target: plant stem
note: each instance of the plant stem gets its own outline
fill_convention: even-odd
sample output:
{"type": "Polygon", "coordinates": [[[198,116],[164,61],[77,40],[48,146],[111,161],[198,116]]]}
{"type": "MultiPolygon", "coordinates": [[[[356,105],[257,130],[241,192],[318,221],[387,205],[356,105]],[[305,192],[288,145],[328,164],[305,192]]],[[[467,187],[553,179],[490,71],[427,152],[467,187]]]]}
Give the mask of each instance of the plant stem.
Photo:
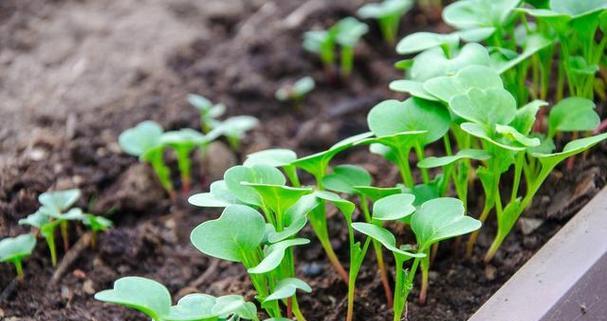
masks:
{"type": "Polygon", "coordinates": [[[328,230],[326,217],[325,212],[324,201],[323,203],[315,209],[310,213],[310,222],[314,231],[318,238],[330,262],[333,266],[336,271],[344,281],[347,285],[349,279],[348,274],[343,267],[334,251],[328,235],[328,230]]]}
{"type": "Polygon", "coordinates": [[[409,149],[401,148],[396,148],[398,161],[397,161],[402,180],[406,187],[413,188],[414,184],[414,179],[410,168],[408,155],[409,153],[409,149]]]}
{"type": "Polygon", "coordinates": [[[64,251],[65,252],[67,252],[69,249],[69,236],[68,225],[68,221],[61,221],[60,225],[60,229],[63,243],[64,251]]]}
{"type": "Polygon", "coordinates": [[[57,262],[57,258],[56,249],[55,243],[54,232],[52,232],[45,236],[46,241],[50,251],[52,266],[56,266],[57,262]]]}
{"type": "MultiPolygon", "coordinates": [[[[419,142],[415,144],[415,150],[418,162],[423,161],[424,159],[424,155],[423,150],[419,142]]],[[[421,168],[422,178],[424,184],[428,184],[430,181],[428,170],[429,169],[423,168],[421,168]]]]}
{"type": "Polygon", "coordinates": [[[24,274],[22,264],[22,262],[20,258],[16,258],[18,259],[13,260],[13,262],[15,266],[18,280],[23,280],[24,278],[24,274]]]}
{"type": "MultiPolygon", "coordinates": [[[[477,230],[471,233],[466,245],[466,257],[470,258],[472,256],[475,244],[480,232],[481,231],[477,230]]],[[[486,199],[484,207],[479,217],[479,222],[480,220],[482,224],[485,222],[492,208],[488,203],[486,199]]]]}
{"type": "Polygon", "coordinates": [[[421,261],[422,280],[419,298],[419,301],[421,305],[425,305],[427,296],[427,292],[429,283],[429,276],[430,260],[429,253],[431,251],[426,251],[426,257],[424,257],[421,261]]]}
{"type": "Polygon", "coordinates": [[[306,321],[305,317],[304,316],[299,307],[298,302],[296,296],[293,296],[292,299],[292,309],[293,313],[298,321],[306,321]]]}
{"type": "Polygon", "coordinates": [[[354,52],[354,48],[346,46],[341,48],[341,73],[344,78],[348,78],[351,73],[353,65],[354,52]]]}

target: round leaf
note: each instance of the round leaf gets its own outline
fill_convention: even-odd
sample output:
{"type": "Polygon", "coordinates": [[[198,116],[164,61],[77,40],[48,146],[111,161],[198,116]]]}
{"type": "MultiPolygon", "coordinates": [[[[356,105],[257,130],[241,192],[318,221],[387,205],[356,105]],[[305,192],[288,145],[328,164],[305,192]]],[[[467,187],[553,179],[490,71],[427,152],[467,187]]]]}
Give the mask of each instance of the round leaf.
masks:
{"type": "Polygon", "coordinates": [[[258,274],[265,273],[272,271],[278,267],[282,261],[285,255],[285,251],[289,248],[295,246],[308,244],[310,241],[307,239],[299,238],[297,239],[291,239],[282,241],[271,245],[264,251],[265,255],[262,261],[256,266],[248,269],[248,273],[254,274],[258,274]]]}
{"type": "Polygon", "coordinates": [[[120,134],[118,141],[121,148],[128,154],[135,156],[143,156],[148,151],[160,145],[161,143],[161,138],[163,131],[161,126],[155,122],[151,121],[144,121],[132,128],[126,130],[120,134]]]}
{"type": "Polygon", "coordinates": [[[241,202],[257,206],[262,206],[263,202],[262,198],[253,187],[243,185],[242,182],[251,183],[281,185],[285,184],[286,180],[282,173],[277,169],[273,167],[265,165],[255,165],[250,167],[244,166],[234,166],[224,173],[224,181],[229,191],[238,198],[241,202]]]}
{"type": "Polygon", "coordinates": [[[247,155],[244,165],[250,167],[254,165],[265,165],[275,167],[282,167],[288,165],[297,159],[296,153],[290,150],[286,149],[267,149],[247,155]]]}
{"type": "Polygon", "coordinates": [[[367,186],[371,184],[372,180],[371,176],[363,167],[352,165],[340,165],[333,168],[333,172],[323,178],[322,183],[325,188],[332,191],[350,194],[354,193],[353,186],[367,186]]]}
{"type": "Polygon", "coordinates": [[[562,100],[551,109],[549,116],[549,137],[553,137],[556,132],[583,131],[594,130],[600,123],[600,118],[596,111],[594,102],[588,99],[579,97],[570,97],[562,100]]]}
{"type": "Polygon", "coordinates": [[[32,234],[23,234],[12,238],[5,238],[0,241],[0,262],[4,262],[16,260],[20,260],[25,257],[31,255],[32,252],[36,244],[36,237],[32,234]]]}
{"type": "Polygon", "coordinates": [[[486,89],[472,88],[466,93],[450,98],[449,106],[452,111],[459,116],[467,120],[481,124],[490,125],[501,124],[505,125],[510,123],[514,119],[517,107],[515,98],[506,90],[502,88],[492,88],[486,89]]]}
{"type": "Polygon", "coordinates": [[[48,192],[42,193],[38,198],[39,201],[43,206],[62,212],[70,208],[81,196],[81,191],[78,189],[72,189],[68,190],[48,192]]]}
{"type": "Polygon", "coordinates": [[[414,195],[406,193],[401,193],[388,196],[380,199],[375,202],[373,206],[373,219],[384,221],[398,220],[410,215],[416,210],[413,204],[415,197],[414,195]]]}
{"type": "Polygon", "coordinates": [[[412,253],[401,249],[396,246],[396,240],[393,234],[384,228],[378,226],[373,224],[356,222],[352,224],[353,229],[370,237],[380,242],[387,249],[395,254],[407,259],[419,257],[423,257],[426,255],[422,253],[412,253]]]}
{"type": "Polygon", "coordinates": [[[278,282],[275,288],[273,293],[268,296],[264,301],[265,302],[284,299],[294,296],[298,289],[308,293],[312,292],[311,287],[305,282],[299,279],[295,278],[287,278],[278,282]]]}

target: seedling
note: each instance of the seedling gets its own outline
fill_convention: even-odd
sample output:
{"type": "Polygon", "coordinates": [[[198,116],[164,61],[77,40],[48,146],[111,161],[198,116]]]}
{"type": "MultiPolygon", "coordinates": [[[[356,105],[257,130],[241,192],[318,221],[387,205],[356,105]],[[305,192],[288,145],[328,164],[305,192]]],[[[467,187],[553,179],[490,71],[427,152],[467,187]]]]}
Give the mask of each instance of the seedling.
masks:
{"type": "MultiPolygon", "coordinates": [[[[275,293],[277,281],[293,276],[294,271],[293,260],[290,247],[307,244],[308,240],[299,238],[289,239],[293,234],[287,235],[285,239],[272,243],[268,243],[266,224],[262,215],[253,208],[242,205],[229,205],[218,219],[204,222],[192,231],[191,240],[194,246],[204,254],[229,261],[242,263],[249,273],[253,285],[257,291],[257,299],[261,302],[262,306],[271,317],[278,318],[282,317],[282,313],[277,301],[273,299],[268,300],[271,294],[275,293]]],[[[300,320],[304,320],[298,307],[297,300],[289,300],[294,313],[300,320]]]]}
{"type": "Polygon", "coordinates": [[[65,212],[81,197],[81,193],[79,189],[70,189],[70,190],[47,192],[41,194],[38,199],[45,209],[43,212],[46,215],[58,220],[62,221],[59,223],[65,251],[69,250],[69,238],[68,221],[80,218],[77,213],[73,211],[70,215],[64,216],[61,214],[65,212]]]}
{"type": "Polygon", "coordinates": [[[97,235],[102,232],[109,230],[113,225],[112,221],[102,216],[97,216],[90,214],[84,214],[82,220],[83,224],[89,228],[92,232],[91,243],[91,247],[95,248],[97,240],[97,235]]]}
{"type": "Polygon", "coordinates": [[[192,129],[182,129],[177,131],[171,131],[163,133],[160,140],[163,145],[171,147],[175,152],[182,183],[182,188],[185,194],[189,192],[191,185],[191,154],[197,147],[202,149],[217,136],[212,133],[207,134],[206,136],[192,129]]]}
{"type": "Polygon", "coordinates": [[[315,82],[313,78],[309,76],[307,76],[298,80],[291,85],[285,85],[281,87],[276,91],[275,95],[276,99],[282,102],[290,101],[293,102],[298,109],[304,99],[315,87],[315,82]]]}
{"type": "Polygon", "coordinates": [[[337,31],[336,36],[336,42],[341,46],[340,61],[341,66],[340,70],[343,76],[347,77],[351,74],[354,58],[354,48],[362,36],[368,32],[368,26],[365,24],[352,17],[347,17],[337,22],[334,27],[337,31]]]}
{"type": "Polygon", "coordinates": [[[209,100],[202,96],[193,94],[189,94],[187,97],[188,102],[195,108],[199,111],[200,115],[200,123],[201,129],[204,133],[208,133],[221,122],[217,119],[225,113],[226,108],[224,104],[214,104],[209,100]]]}
{"type": "Polygon", "coordinates": [[[293,186],[298,187],[301,185],[299,179],[295,166],[291,165],[297,158],[297,154],[291,150],[285,149],[269,149],[247,155],[244,165],[249,167],[255,165],[265,165],[273,167],[281,168],[293,186]]]}
{"type": "MultiPolygon", "coordinates": [[[[396,219],[401,220],[411,216],[410,223],[417,242],[416,251],[412,252],[414,247],[407,245],[397,246],[395,236],[387,230],[374,224],[364,223],[352,223],[354,229],[378,241],[394,254],[396,272],[394,298],[394,321],[400,321],[406,306],[407,298],[412,288],[416,273],[420,263],[428,260],[428,253],[432,245],[440,241],[469,233],[480,228],[481,222],[464,215],[464,207],[460,200],[449,198],[438,198],[423,203],[417,211],[405,210],[399,207],[382,209],[377,215],[374,211],[374,218],[391,220],[396,219]],[[404,270],[404,262],[414,259],[408,272],[404,270]]],[[[413,197],[409,196],[406,200],[412,203],[413,197]]],[[[404,195],[398,197],[405,199],[404,195]]]]}
{"type": "Polygon", "coordinates": [[[245,301],[240,295],[229,295],[218,297],[205,294],[190,294],[183,297],[177,304],[172,306],[171,295],[165,286],[153,280],[141,277],[125,277],[115,280],[113,289],[105,290],[95,294],[95,300],[121,305],[143,313],[154,321],[215,321],[239,318],[258,321],[257,310],[254,304],[245,301]]]}
{"type": "Polygon", "coordinates": [[[328,30],[317,30],[309,31],[304,34],[303,47],[306,51],[319,55],[321,61],[328,75],[332,73],[335,60],[335,53],[336,31],[334,27],[328,30]]]}
{"type": "Polygon", "coordinates": [[[250,116],[235,116],[227,119],[215,127],[217,134],[222,134],[225,136],[233,150],[237,151],[240,147],[241,140],[243,139],[246,133],[257,126],[259,122],[257,118],[250,116]]]}
{"type": "Polygon", "coordinates": [[[384,0],[383,2],[366,4],[358,10],[358,15],[364,19],[375,19],[377,20],[384,39],[390,46],[394,45],[398,31],[399,24],[402,16],[406,14],[413,6],[413,1],[409,0],[384,0]]]}
{"type": "Polygon", "coordinates": [[[12,238],[5,238],[0,241],[0,262],[9,262],[15,265],[18,280],[24,280],[24,274],[22,264],[23,259],[30,256],[36,244],[36,237],[32,234],[25,234],[12,238]]]}
{"type": "Polygon", "coordinates": [[[156,123],[152,121],[145,121],[132,128],[126,130],[119,135],[119,143],[124,152],[130,155],[139,157],[139,160],[150,164],[154,170],[163,188],[174,198],[175,196],[173,185],[170,178],[170,171],[164,161],[164,154],[165,146],[162,142],[163,129],[156,123]]]}

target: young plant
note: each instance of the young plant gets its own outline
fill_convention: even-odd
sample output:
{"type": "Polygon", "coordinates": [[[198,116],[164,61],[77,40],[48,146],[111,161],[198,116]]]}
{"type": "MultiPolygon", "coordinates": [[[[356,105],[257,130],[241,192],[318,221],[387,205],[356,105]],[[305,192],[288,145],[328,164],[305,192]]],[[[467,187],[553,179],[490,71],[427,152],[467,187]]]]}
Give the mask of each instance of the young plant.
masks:
{"type": "Polygon", "coordinates": [[[200,115],[200,123],[201,129],[204,133],[208,133],[221,122],[217,119],[225,113],[226,108],[224,104],[214,104],[209,100],[202,96],[193,94],[189,94],[187,97],[188,102],[195,108],[199,111],[200,115]]]}
{"type": "Polygon", "coordinates": [[[240,147],[241,140],[243,139],[246,133],[257,126],[259,122],[257,118],[250,116],[235,116],[227,119],[216,126],[214,130],[217,130],[216,134],[222,134],[225,136],[233,150],[237,151],[240,147]]]}
{"type": "MultiPolygon", "coordinates": [[[[207,255],[229,261],[242,263],[248,272],[252,283],[258,293],[257,298],[262,304],[262,306],[271,317],[278,318],[282,317],[282,312],[276,299],[285,290],[275,287],[280,281],[294,276],[293,257],[286,252],[292,247],[309,243],[308,239],[291,238],[297,231],[283,235],[274,243],[268,236],[266,224],[262,215],[253,208],[242,205],[231,205],[226,207],[221,216],[217,219],[204,222],[194,229],[191,234],[191,241],[198,250],[207,255]],[[279,290],[278,294],[271,296],[279,290]]],[[[292,308],[294,313],[300,321],[304,320],[294,296],[287,301],[287,306],[292,308]]]]}
{"type": "Polygon", "coordinates": [[[276,91],[275,96],[276,99],[282,102],[286,102],[289,101],[293,102],[296,108],[299,109],[301,104],[304,99],[315,87],[315,82],[313,78],[309,76],[307,76],[298,80],[292,84],[285,85],[281,87],[276,91]]]}
{"type": "Polygon", "coordinates": [[[112,221],[102,216],[98,216],[91,214],[84,214],[82,218],[82,223],[90,229],[92,233],[91,242],[91,247],[94,248],[96,247],[97,237],[98,234],[106,231],[110,229],[113,225],[112,221]]]}
{"type": "Polygon", "coordinates": [[[143,313],[154,321],[213,321],[243,319],[258,321],[256,305],[245,301],[243,297],[236,295],[229,295],[218,297],[205,294],[189,294],[180,299],[176,305],[172,305],[171,295],[165,286],[153,280],[141,277],[124,277],[115,281],[113,289],[101,291],[95,294],[95,300],[121,305],[143,313]]]}
{"type": "Polygon", "coordinates": [[[316,54],[319,56],[322,63],[327,74],[333,74],[335,59],[336,29],[331,27],[329,30],[318,30],[308,31],[304,34],[303,43],[303,48],[310,53],[316,54]]]}
{"type": "Polygon", "coordinates": [[[126,130],[119,135],[119,144],[123,151],[130,155],[139,157],[140,162],[149,163],[154,170],[162,186],[169,194],[173,199],[175,195],[170,176],[170,171],[164,161],[164,154],[165,146],[162,141],[163,130],[161,126],[152,121],[145,121],[132,128],[126,130]]]}
{"type": "Polygon", "coordinates": [[[64,216],[63,214],[74,205],[81,196],[81,191],[78,189],[70,189],[70,190],[47,192],[41,194],[38,198],[39,201],[45,209],[42,213],[56,220],[60,221],[59,223],[65,251],[69,250],[69,236],[68,221],[80,218],[77,213],[73,211],[70,215],[64,216]]]}
{"type": "Polygon", "coordinates": [[[182,184],[182,189],[184,193],[188,193],[191,186],[191,153],[197,148],[203,149],[209,142],[215,138],[212,133],[207,134],[206,136],[194,130],[186,128],[176,131],[171,131],[163,133],[160,140],[163,145],[171,147],[175,151],[182,184]]]}
{"type": "MultiPolygon", "coordinates": [[[[409,219],[411,227],[417,242],[415,253],[411,252],[415,247],[407,245],[397,246],[395,236],[387,230],[374,224],[364,223],[353,223],[354,229],[378,241],[394,254],[396,272],[394,298],[394,321],[400,321],[405,309],[408,296],[412,288],[417,270],[422,261],[428,260],[428,253],[433,244],[451,238],[469,233],[480,228],[481,222],[465,215],[463,205],[459,200],[451,198],[438,198],[423,203],[416,211],[402,209],[399,204],[393,204],[393,208],[386,208],[374,215],[374,219],[393,220],[409,219]],[[408,272],[404,270],[404,262],[414,259],[408,272]]],[[[411,206],[414,197],[410,196],[406,198],[411,206]]]]}
{"type": "Polygon", "coordinates": [[[30,256],[36,244],[36,237],[32,234],[23,234],[13,238],[5,238],[0,241],[0,262],[11,262],[15,267],[18,280],[24,280],[24,274],[22,264],[23,259],[30,256]]]}
{"type": "Polygon", "coordinates": [[[368,26],[365,24],[352,17],[347,17],[337,22],[334,27],[337,31],[336,36],[336,42],[341,46],[340,59],[340,69],[342,76],[347,77],[351,74],[354,58],[354,49],[361,37],[368,32],[368,26]]]}
{"type": "Polygon", "coordinates": [[[378,23],[383,36],[387,44],[391,46],[395,43],[401,18],[404,15],[413,7],[413,1],[409,0],[384,0],[383,2],[377,3],[370,3],[365,5],[358,10],[358,16],[364,19],[376,19],[378,23]]]}
{"type": "Polygon", "coordinates": [[[285,149],[280,149],[269,149],[256,152],[248,155],[243,165],[250,167],[256,165],[264,165],[282,169],[282,170],[294,187],[298,187],[301,185],[295,166],[290,163],[294,162],[297,158],[297,154],[291,150],[285,149]]]}

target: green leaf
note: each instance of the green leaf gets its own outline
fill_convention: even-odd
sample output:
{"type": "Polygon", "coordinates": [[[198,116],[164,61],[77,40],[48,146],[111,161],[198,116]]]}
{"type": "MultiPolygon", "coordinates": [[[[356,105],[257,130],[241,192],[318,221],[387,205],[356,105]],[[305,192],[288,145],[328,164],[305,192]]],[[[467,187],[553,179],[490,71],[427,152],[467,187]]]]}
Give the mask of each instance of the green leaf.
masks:
{"type": "Polygon", "coordinates": [[[81,191],[78,189],[71,189],[67,190],[42,193],[38,198],[39,202],[44,206],[57,211],[62,212],[68,209],[77,202],[81,195],[81,191]]]}
{"type": "Polygon", "coordinates": [[[385,187],[363,186],[354,186],[353,189],[357,194],[363,195],[369,199],[374,202],[382,198],[395,194],[402,193],[403,189],[400,187],[385,187]]]}
{"type": "Polygon", "coordinates": [[[488,152],[483,150],[473,149],[465,149],[459,151],[455,155],[439,157],[428,157],[423,160],[418,162],[417,165],[420,168],[430,168],[443,167],[451,164],[459,160],[463,159],[486,160],[492,157],[488,152]]]}
{"type": "Polygon", "coordinates": [[[384,0],[383,2],[375,3],[369,3],[363,6],[359,9],[357,13],[361,18],[365,19],[372,18],[379,19],[384,18],[390,16],[400,16],[407,12],[413,5],[413,1],[409,0],[384,0]]]}
{"type": "Polygon", "coordinates": [[[545,48],[555,42],[539,34],[532,34],[526,37],[523,52],[515,57],[508,59],[502,55],[503,56],[492,56],[492,66],[501,74],[511,69],[520,63],[527,60],[539,51],[545,48]]]}
{"type": "Polygon", "coordinates": [[[566,14],[572,16],[580,16],[592,13],[593,12],[607,8],[607,3],[603,0],[586,0],[582,1],[576,0],[550,0],[550,7],[554,12],[566,14]]]}
{"type": "Polygon", "coordinates": [[[443,11],[443,20],[449,25],[459,29],[468,29],[482,27],[500,27],[505,23],[511,13],[519,4],[520,0],[469,0],[465,1],[457,1],[445,7],[443,11]]]}
{"type": "Polygon", "coordinates": [[[231,205],[226,208],[218,219],[207,221],[197,226],[192,232],[190,238],[192,243],[198,250],[207,255],[226,260],[236,262],[242,262],[243,259],[242,254],[249,251],[253,251],[260,245],[263,240],[265,232],[265,222],[263,216],[255,210],[249,207],[242,205],[231,205]]]}
{"type": "MultiPolygon", "coordinates": [[[[495,128],[492,132],[484,126],[476,123],[467,122],[460,125],[460,126],[464,131],[473,136],[477,137],[493,144],[501,148],[513,151],[521,151],[525,150],[529,146],[525,146],[516,141],[509,140],[502,136],[494,134],[495,128]]],[[[537,143],[539,146],[539,140],[534,140],[533,143],[537,143]]]]}
{"type": "Polygon", "coordinates": [[[23,234],[12,238],[8,237],[1,240],[0,243],[0,262],[6,262],[11,261],[20,260],[30,255],[35,247],[36,243],[36,237],[32,234],[23,234]]]}
{"type": "Polygon", "coordinates": [[[206,112],[212,108],[213,104],[210,100],[203,96],[194,94],[188,94],[187,99],[188,102],[195,108],[202,112],[206,112]]]}
{"type": "Polygon", "coordinates": [[[122,305],[126,307],[134,309],[147,315],[155,321],[162,321],[164,316],[168,314],[171,304],[171,297],[169,292],[164,285],[150,279],[139,277],[124,277],[115,281],[113,289],[101,291],[95,294],[95,299],[101,301],[122,305]]]}
{"type": "Polygon", "coordinates": [[[240,204],[240,202],[236,196],[230,192],[224,180],[221,180],[211,183],[210,188],[210,192],[202,193],[198,193],[193,195],[188,198],[188,202],[194,206],[203,207],[226,207],[232,204],[240,204]]]}
{"type": "Polygon", "coordinates": [[[302,238],[293,239],[285,240],[279,242],[271,245],[264,250],[264,257],[262,261],[256,266],[248,269],[248,273],[253,274],[257,274],[266,273],[272,271],[278,267],[282,261],[285,255],[286,250],[291,247],[301,245],[305,245],[311,242],[307,239],[302,238]]]}
{"type": "Polygon", "coordinates": [[[450,34],[440,34],[428,32],[417,32],[407,36],[400,40],[396,47],[397,54],[411,54],[423,51],[432,48],[444,46],[453,47],[458,45],[460,39],[459,35],[454,33],[450,34]]]}
{"type": "Polygon", "coordinates": [[[352,17],[347,17],[338,21],[334,26],[336,29],[336,42],[345,47],[354,47],[361,37],[368,32],[368,26],[365,24],[352,17]]]}
{"type": "Polygon", "coordinates": [[[500,75],[492,68],[486,66],[474,65],[462,69],[453,75],[434,78],[425,82],[423,86],[426,92],[434,96],[447,103],[454,97],[468,91],[473,88],[483,89],[498,88],[503,88],[503,84],[500,75]]]}
{"type": "Polygon", "coordinates": [[[530,137],[526,136],[519,132],[514,128],[510,126],[506,125],[501,125],[497,124],[495,128],[497,134],[499,134],[503,137],[526,147],[535,147],[539,146],[541,142],[538,138],[530,137]]]}
{"type": "Polygon", "coordinates": [[[188,294],[179,300],[176,305],[170,307],[168,315],[162,319],[172,321],[191,320],[205,320],[215,318],[219,315],[213,313],[213,308],[216,304],[217,298],[213,296],[205,294],[196,293],[194,294],[188,294]]]}
{"type": "Polygon", "coordinates": [[[290,150],[286,149],[267,149],[247,155],[247,157],[243,165],[249,167],[256,165],[265,165],[273,167],[281,167],[286,166],[297,159],[296,153],[290,150]]]}
{"type": "Polygon", "coordinates": [[[327,191],[317,191],[313,194],[319,199],[330,202],[349,220],[351,220],[351,217],[355,209],[355,204],[349,201],[342,198],[338,195],[334,193],[327,191]]]}
{"type": "Polygon", "coordinates": [[[467,42],[480,42],[488,38],[493,35],[496,29],[495,27],[477,27],[479,28],[474,28],[461,30],[453,33],[458,35],[461,39],[467,42]]]}
{"type": "Polygon", "coordinates": [[[142,158],[150,150],[159,147],[161,144],[161,138],[163,131],[162,127],[154,121],[144,121],[132,128],[126,130],[120,134],[118,141],[121,148],[128,154],[142,158]]]}
{"type": "Polygon", "coordinates": [[[533,153],[532,156],[538,158],[541,163],[548,168],[552,168],[560,162],[565,159],[569,157],[582,152],[591,148],[595,145],[606,139],[607,139],[607,132],[602,134],[593,136],[574,140],[565,145],[562,151],[557,153],[547,154],[533,153]]]}
{"type": "Polygon", "coordinates": [[[600,123],[600,118],[596,111],[594,102],[588,99],[580,97],[570,97],[562,100],[553,107],[550,112],[548,122],[549,123],[548,136],[553,137],[558,132],[587,131],[595,129],[600,123]]]}
{"type": "Polygon", "coordinates": [[[49,217],[46,213],[44,208],[40,208],[34,213],[29,215],[25,218],[19,220],[18,224],[23,225],[28,225],[32,226],[36,228],[40,228],[45,224],[49,222],[49,217]]]}
{"type": "Polygon", "coordinates": [[[299,279],[295,278],[285,278],[287,279],[280,280],[276,286],[273,293],[268,296],[264,301],[265,302],[284,299],[294,296],[298,289],[303,291],[307,293],[311,293],[312,289],[307,283],[299,279]]]}
{"type": "Polygon", "coordinates": [[[424,82],[404,79],[399,80],[395,80],[389,83],[389,88],[394,91],[408,93],[412,96],[432,101],[436,101],[437,99],[425,90],[424,86],[424,82]]]}
{"type": "Polygon", "coordinates": [[[105,231],[112,227],[112,221],[102,216],[97,216],[90,214],[85,214],[82,221],[84,225],[88,226],[91,230],[96,231],[105,231]]]}
{"type": "Polygon", "coordinates": [[[447,57],[442,48],[435,48],[424,51],[415,57],[413,64],[409,72],[409,79],[417,81],[425,81],[436,77],[452,75],[465,67],[473,65],[479,65],[490,66],[491,60],[487,49],[481,45],[476,43],[467,43],[458,53],[452,57],[447,57]]]}
{"type": "Polygon", "coordinates": [[[387,249],[397,255],[404,259],[419,258],[426,256],[422,253],[412,253],[401,249],[396,246],[396,240],[393,234],[389,231],[384,228],[378,226],[373,224],[356,222],[357,223],[352,223],[352,227],[357,231],[370,237],[380,242],[387,249]]]}
{"type": "Polygon", "coordinates": [[[421,206],[412,217],[411,222],[411,227],[414,232],[421,251],[424,251],[437,242],[457,236],[467,234],[480,228],[481,222],[471,217],[465,216],[465,210],[462,202],[457,199],[444,197],[430,200],[422,204],[421,206]]]}
{"type": "Polygon", "coordinates": [[[407,193],[399,193],[401,194],[396,194],[385,197],[378,200],[373,204],[373,218],[382,221],[386,221],[399,220],[412,214],[415,210],[413,203],[415,199],[414,195],[407,193]]]}
{"type": "Polygon", "coordinates": [[[264,184],[243,182],[242,186],[252,187],[257,192],[261,199],[262,207],[269,209],[276,214],[281,215],[289,208],[293,206],[302,196],[312,193],[312,188],[292,187],[282,185],[264,184]]]}
{"type": "Polygon", "coordinates": [[[234,116],[229,118],[217,125],[214,129],[216,132],[224,135],[230,137],[242,138],[246,132],[256,127],[259,123],[258,119],[254,117],[250,116],[234,116]]]}
{"type": "Polygon", "coordinates": [[[466,93],[453,97],[449,102],[449,106],[452,111],[459,116],[469,121],[487,125],[503,124],[504,125],[508,124],[514,119],[517,107],[515,98],[506,90],[502,88],[492,88],[486,89],[472,88],[466,93]]]}
{"type": "Polygon", "coordinates": [[[249,183],[281,185],[285,184],[286,180],[282,173],[277,169],[273,167],[265,165],[255,165],[250,167],[242,166],[235,166],[227,170],[224,174],[224,180],[228,190],[242,202],[248,204],[260,207],[263,205],[263,199],[257,192],[254,187],[242,185],[243,182],[249,183]]]}
{"type": "Polygon", "coordinates": [[[192,148],[209,142],[209,138],[195,130],[188,128],[178,130],[174,131],[169,131],[162,134],[161,139],[161,143],[172,147],[185,146],[192,148]]]}
{"type": "Polygon", "coordinates": [[[421,131],[426,131],[426,133],[414,136],[416,142],[425,145],[433,142],[441,138],[448,131],[451,121],[448,110],[440,104],[417,98],[410,98],[402,102],[395,100],[387,100],[379,103],[372,108],[367,117],[368,126],[373,133],[379,137],[396,134],[404,132],[421,131]]]}
{"type": "Polygon", "coordinates": [[[354,186],[366,186],[371,185],[372,179],[371,175],[362,167],[353,165],[340,165],[333,168],[333,173],[325,176],[322,181],[322,185],[327,189],[336,192],[351,194],[355,193],[354,186]]]}

